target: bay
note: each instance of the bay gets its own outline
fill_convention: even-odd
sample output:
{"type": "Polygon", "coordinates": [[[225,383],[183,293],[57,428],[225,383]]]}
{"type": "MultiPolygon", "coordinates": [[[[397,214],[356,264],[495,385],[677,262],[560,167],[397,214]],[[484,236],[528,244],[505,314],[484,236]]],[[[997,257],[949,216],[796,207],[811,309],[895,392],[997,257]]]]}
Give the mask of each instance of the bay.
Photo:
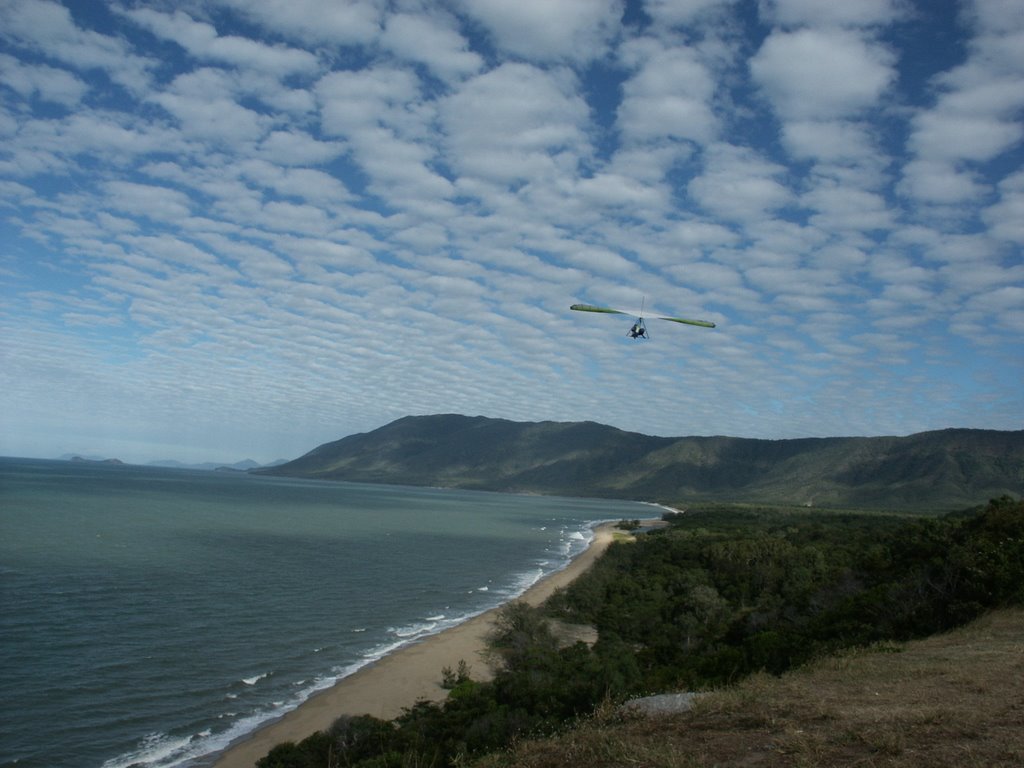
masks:
{"type": "Polygon", "coordinates": [[[288,479],[240,474],[101,464],[0,458],[0,747],[0,766],[24,768],[164,768],[207,765],[227,744],[294,707],[319,690],[405,644],[440,631],[518,595],[544,575],[560,568],[587,545],[594,522],[643,516],[651,510],[639,503],[288,479]]]}

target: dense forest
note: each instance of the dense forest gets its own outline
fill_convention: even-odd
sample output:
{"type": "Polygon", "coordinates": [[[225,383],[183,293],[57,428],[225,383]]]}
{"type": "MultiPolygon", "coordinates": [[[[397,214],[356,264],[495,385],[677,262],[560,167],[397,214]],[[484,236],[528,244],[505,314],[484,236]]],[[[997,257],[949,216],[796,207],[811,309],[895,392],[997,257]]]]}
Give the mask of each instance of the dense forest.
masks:
{"type": "Polygon", "coordinates": [[[258,763],[259,768],[447,766],[505,747],[519,737],[556,732],[605,704],[648,693],[721,687],[759,670],[779,674],[812,658],[853,646],[921,637],[961,625],[996,607],[1024,603],[1024,502],[1003,496],[982,507],[934,519],[715,506],[668,517],[670,527],[638,535],[634,541],[613,544],[596,565],[538,610],[516,602],[502,610],[490,640],[495,676],[488,682],[474,681],[466,665],[438,671],[451,694],[443,704],[420,702],[390,723],[367,716],[340,718],[332,728],[299,742],[279,745],[258,763]],[[550,619],[595,625],[600,637],[593,645],[560,645],[550,619]]]}

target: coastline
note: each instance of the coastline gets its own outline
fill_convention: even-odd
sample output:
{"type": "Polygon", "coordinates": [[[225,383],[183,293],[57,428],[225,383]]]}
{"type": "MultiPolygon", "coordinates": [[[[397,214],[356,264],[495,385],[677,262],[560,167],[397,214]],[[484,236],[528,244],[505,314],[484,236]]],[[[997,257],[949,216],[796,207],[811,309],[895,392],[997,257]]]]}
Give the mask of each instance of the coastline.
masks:
{"type": "MultiPolygon", "coordinates": [[[[469,664],[471,675],[477,679],[487,679],[490,672],[481,654],[486,648],[485,638],[501,605],[444,631],[399,649],[319,692],[279,719],[265,725],[221,752],[212,764],[213,768],[251,768],[277,744],[289,741],[296,742],[330,726],[339,716],[367,714],[386,720],[395,718],[419,700],[442,701],[448,693],[440,686],[444,667],[455,669],[461,660],[469,664]]],[[[616,521],[596,525],[589,545],[563,568],[544,577],[515,599],[537,607],[557,590],[566,586],[588,569],[613,541],[616,521]]]]}

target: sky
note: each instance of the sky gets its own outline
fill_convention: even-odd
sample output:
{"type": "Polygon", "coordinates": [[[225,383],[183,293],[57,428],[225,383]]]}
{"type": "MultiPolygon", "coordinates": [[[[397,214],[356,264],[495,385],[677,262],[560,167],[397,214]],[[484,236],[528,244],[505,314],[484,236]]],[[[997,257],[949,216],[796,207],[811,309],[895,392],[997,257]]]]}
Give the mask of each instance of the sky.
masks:
{"type": "Polygon", "coordinates": [[[130,461],[274,461],[409,415],[457,413],[525,421],[594,421],[649,435],[767,438],[908,434],[952,427],[1024,429],[1024,0],[360,0],[0,0],[0,455],[51,457],[75,453],[130,461]],[[628,339],[631,317],[570,312],[576,301],[645,312],[651,340],[628,339]],[[714,330],[657,321],[659,313],[713,321],[714,330]]]}

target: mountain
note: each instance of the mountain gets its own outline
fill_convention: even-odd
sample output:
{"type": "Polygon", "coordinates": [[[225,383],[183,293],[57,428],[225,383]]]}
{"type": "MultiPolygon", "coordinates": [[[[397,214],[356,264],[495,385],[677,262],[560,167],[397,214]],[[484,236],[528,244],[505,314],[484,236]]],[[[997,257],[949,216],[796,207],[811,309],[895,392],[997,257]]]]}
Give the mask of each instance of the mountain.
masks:
{"type": "Polygon", "coordinates": [[[356,434],[325,444],[292,461],[257,473],[335,480],[463,488],[495,491],[620,498],[678,503],[701,501],[755,502],[832,507],[951,510],[974,505],[1005,494],[1020,496],[1024,491],[1024,431],[949,429],[899,437],[847,437],[768,440],[727,437],[652,437],[591,422],[521,422],[455,415],[405,417],[371,432],[356,434]]]}

